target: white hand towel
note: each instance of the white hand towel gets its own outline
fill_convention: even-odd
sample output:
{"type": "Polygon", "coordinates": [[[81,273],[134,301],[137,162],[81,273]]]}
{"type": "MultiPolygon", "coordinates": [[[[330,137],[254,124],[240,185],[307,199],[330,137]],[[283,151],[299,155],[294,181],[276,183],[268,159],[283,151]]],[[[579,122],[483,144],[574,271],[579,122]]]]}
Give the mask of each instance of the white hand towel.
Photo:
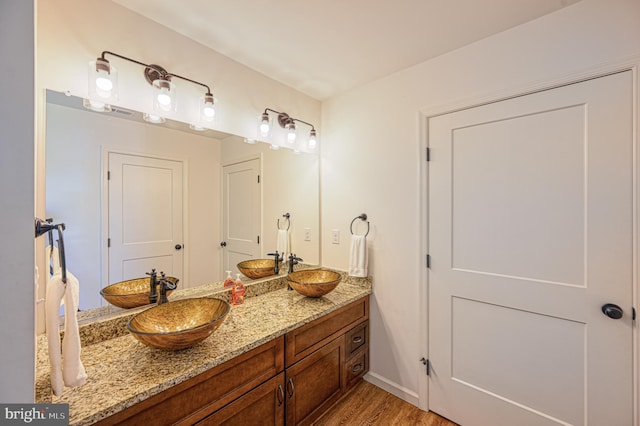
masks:
{"type": "Polygon", "coordinates": [[[59,330],[59,317],[60,305],[65,293],[65,286],[59,273],[50,278],[47,273],[47,281],[45,301],[45,319],[49,358],[51,384],[54,395],[59,396],[63,393],[64,383],[62,375],[62,367],[61,352],[59,330]]]}
{"type": "Polygon", "coordinates": [[[366,241],[366,237],[363,235],[352,235],[351,239],[349,269],[349,275],[356,277],[367,277],[368,271],[368,259],[366,241]]]}
{"type": "Polygon", "coordinates": [[[65,385],[72,387],[79,386],[85,383],[87,377],[86,372],[80,358],[81,348],[76,314],[79,300],[79,284],[77,278],[68,271],[66,289],[60,272],[47,280],[46,299],[45,305],[46,329],[50,366],[51,384],[54,395],[58,396],[62,394],[65,385]],[[59,330],[59,317],[60,305],[64,298],[65,308],[65,334],[61,350],[59,330]]]}
{"type": "Polygon", "coordinates": [[[62,344],[63,364],[63,377],[65,385],[71,387],[81,386],[86,382],[87,376],[86,372],[80,357],[81,351],[81,345],[77,318],[77,314],[79,303],[79,281],[74,275],[67,271],[67,287],[64,298],[65,310],[65,332],[62,344]]]}
{"type": "Polygon", "coordinates": [[[287,257],[290,250],[289,246],[290,236],[289,231],[285,229],[279,229],[277,234],[276,249],[280,254],[285,262],[287,261],[287,257]]]}

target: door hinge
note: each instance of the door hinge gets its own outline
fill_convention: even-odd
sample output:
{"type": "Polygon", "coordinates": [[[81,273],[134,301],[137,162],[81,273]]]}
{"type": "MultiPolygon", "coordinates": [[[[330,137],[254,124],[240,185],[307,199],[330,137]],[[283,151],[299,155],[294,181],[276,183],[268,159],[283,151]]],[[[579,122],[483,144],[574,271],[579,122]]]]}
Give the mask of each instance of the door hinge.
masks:
{"type": "Polygon", "coordinates": [[[635,307],[632,307],[632,320],[634,320],[635,322],[636,318],[636,312],[635,307]]]}
{"type": "Polygon", "coordinates": [[[110,180],[111,175],[109,170],[108,172],[107,170],[107,180],[110,180]]]}
{"type": "Polygon", "coordinates": [[[426,257],[426,267],[430,269],[431,267],[431,258],[429,254],[427,254],[426,257]]]}
{"type": "Polygon", "coordinates": [[[260,175],[257,175],[257,183],[260,183],[260,175]]]}
{"type": "Polygon", "coordinates": [[[111,240],[109,237],[107,240],[107,247],[111,247],[111,240]]]}
{"type": "Polygon", "coordinates": [[[420,360],[425,367],[426,369],[426,375],[429,376],[430,376],[430,369],[431,371],[430,364],[430,360],[423,357],[420,360]]]}
{"type": "Polygon", "coordinates": [[[258,234],[257,239],[257,244],[260,244],[260,237],[258,234]]]}
{"type": "Polygon", "coordinates": [[[426,149],[426,161],[429,162],[431,158],[430,149],[428,146],[426,149]]]}

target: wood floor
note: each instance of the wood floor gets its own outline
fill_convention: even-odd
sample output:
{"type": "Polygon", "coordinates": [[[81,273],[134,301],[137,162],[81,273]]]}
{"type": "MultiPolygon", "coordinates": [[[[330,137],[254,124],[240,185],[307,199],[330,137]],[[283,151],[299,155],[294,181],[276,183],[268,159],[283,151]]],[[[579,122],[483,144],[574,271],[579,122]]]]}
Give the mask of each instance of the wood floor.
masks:
{"type": "Polygon", "coordinates": [[[349,394],[331,409],[321,418],[315,422],[313,426],[329,426],[346,425],[350,426],[367,425],[376,425],[380,426],[401,425],[412,426],[416,425],[427,426],[457,426],[456,424],[431,412],[426,412],[367,382],[362,380],[349,394]]]}

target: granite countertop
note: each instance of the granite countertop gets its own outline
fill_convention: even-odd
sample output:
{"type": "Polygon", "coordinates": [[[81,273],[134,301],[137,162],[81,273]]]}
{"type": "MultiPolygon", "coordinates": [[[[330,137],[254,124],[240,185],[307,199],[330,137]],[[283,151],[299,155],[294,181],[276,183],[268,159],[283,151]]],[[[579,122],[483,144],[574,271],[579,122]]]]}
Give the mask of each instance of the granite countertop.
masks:
{"type": "MultiPolygon", "coordinates": [[[[359,299],[371,293],[371,283],[369,279],[347,277],[343,275],[343,280],[332,292],[321,298],[312,299],[286,289],[286,281],[281,277],[247,286],[247,297],[243,305],[233,306],[222,325],[206,340],[190,348],[173,352],[146,347],[127,332],[120,330],[131,314],[110,320],[109,327],[97,322],[96,329],[104,331],[110,327],[119,330],[108,337],[95,338],[96,330],[87,332],[83,339],[81,358],[88,374],[86,385],[75,388],[66,388],[61,396],[57,397],[51,394],[46,335],[37,337],[36,394],[36,403],[68,403],[70,407],[70,425],[91,424],[133,405],[286,333],[321,316],[359,299]]],[[[228,291],[214,285],[185,290],[181,297],[228,297],[228,291]]]]}

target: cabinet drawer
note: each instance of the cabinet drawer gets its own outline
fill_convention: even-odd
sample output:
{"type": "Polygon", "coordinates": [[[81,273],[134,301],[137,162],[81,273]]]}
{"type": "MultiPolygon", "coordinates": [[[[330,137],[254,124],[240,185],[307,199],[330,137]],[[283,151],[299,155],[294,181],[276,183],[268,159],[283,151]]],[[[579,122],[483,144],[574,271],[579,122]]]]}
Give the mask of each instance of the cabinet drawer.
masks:
{"type": "Polygon", "coordinates": [[[367,345],[369,337],[368,338],[369,332],[369,321],[365,321],[365,322],[355,327],[346,334],[346,355],[348,359],[354,354],[361,348],[367,345]]]}
{"type": "Polygon", "coordinates": [[[352,359],[347,362],[345,368],[345,386],[347,389],[351,387],[362,377],[368,372],[369,366],[369,352],[368,348],[362,351],[361,351],[354,355],[352,359]]]}
{"type": "Polygon", "coordinates": [[[278,338],[188,380],[101,421],[99,425],[144,424],[193,424],[284,370],[284,338],[278,338]]]}
{"type": "Polygon", "coordinates": [[[352,328],[362,322],[368,319],[369,315],[369,296],[367,296],[298,328],[286,334],[286,367],[290,366],[352,328]]]}
{"type": "Polygon", "coordinates": [[[261,385],[257,388],[249,392],[237,400],[197,423],[197,426],[247,425],[258,426],[279,426],[285,424],[285,406],[284,373],[280,373],[279,375],[261,385]]]}

